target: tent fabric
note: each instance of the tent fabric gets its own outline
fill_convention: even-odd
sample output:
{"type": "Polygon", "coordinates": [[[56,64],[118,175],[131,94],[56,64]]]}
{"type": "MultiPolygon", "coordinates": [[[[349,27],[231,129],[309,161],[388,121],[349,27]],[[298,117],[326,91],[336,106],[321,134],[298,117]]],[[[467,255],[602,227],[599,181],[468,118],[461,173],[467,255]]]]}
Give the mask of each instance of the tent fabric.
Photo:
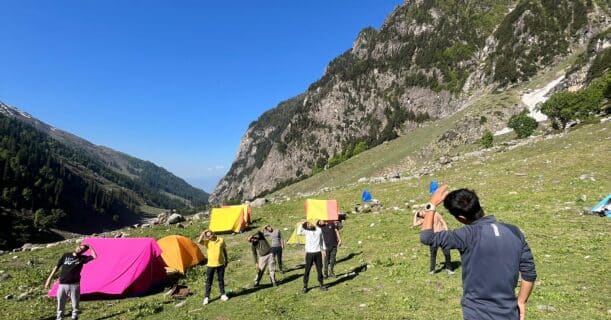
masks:
{"type": "Polygon", "coordinates": [[[209,229],[214,232],[241,232],[247,227],[250,219],[249,216],[249,210],[248,206],[226,206],[228,207],[215,208],[211,210],[209,229]]]}
{"type": "Polygon", "coordinates": [[[372,197],[371,193],[368,190],[364,190],[362,194],[362,201],[365,202],[370,202],[372,201],[372,197]]]}
{"type": "Polygon", "coordinates": [[[247,225],[250,225],[251,223],[251,207],[247,205],[243,204],[241,205],[232,205],[234,206],[224,205],[221,207],[226,208],[235,208],[240,207],[243,209],[244,215],[244,220],[246,221],[247,225]]]}
{"type": "Polygon", "coordinates": [[[608,211],[609,209],[608,205],[609,207],[611,204],[611,194],[609,194],[609,195],[593,207],[592,206],[591,212],[597,212],[595,213],[602,212],[603,212],[606,207],[608,211]]]}
{"type": "Polygon", "coordinates": [[[157,242],[162,251],[161,256],[163,260],[169,269],[178,271],[184,273],[189,268],[198,264],[205,259],[205,258],[198,245],[190,239],[186,237],[178,235],[172,235],[159,239],[157,242]]]}
{"type": "MultiPolygon", "coordinates": [[[[154,238],[87,238],[82,242],[94,248],[97,258],[84,265],[81,274],[81,284],[80,288],[82,296],[93,295],[124,296],[129,296],[143,294],[153,286],[164,280],[166,276],[164,263],[160,256],[161,250],[154,238]]],[[[57,280],[48,294],[51,297],[56,296],[58,285],[57,280]]]]}
{"type": "Polygon", "coordinates": [[[297,231],[299,227],[300,223],[297,223],[293,232],[287,242],[287,244],[305,244],[305,236],[301,236],[297,234],[297,231]]]}
{"type": "Polygon", "coordinates": [[[326,200],[306,199],[305,206],[306,215],[306,219],[310,221],[321,220],[325,220],[329,221],[334,220],[338,220],[339,208],[336,200],[326,200]]]}

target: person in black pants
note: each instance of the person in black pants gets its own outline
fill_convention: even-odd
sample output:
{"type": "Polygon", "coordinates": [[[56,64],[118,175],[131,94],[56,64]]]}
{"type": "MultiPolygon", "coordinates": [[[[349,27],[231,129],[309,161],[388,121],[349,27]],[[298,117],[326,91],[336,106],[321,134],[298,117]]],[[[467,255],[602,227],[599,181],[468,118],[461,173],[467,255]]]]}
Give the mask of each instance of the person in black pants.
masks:
{"type": "Polygon", "coordinates": [[[341,243],[341,238],[338,229],[334,223],[327,223],[327,221],[320,220],[319,225],[322,232],[324,243],[326,248],[324,252],[323,263],[323,275],[326,279],[328,276],[335,277],[334,268],[336,261],[337,250],[341,243]]]}
{"type": "Polygon", "coordinates": [[[214,273],[217,273],[219,288],[221,295],[220,299],[225,302],[230,298],[225,294],[224,285],[224,273],[228,262],[228,258],[224,239],[218,236],[209,230],[204,230],[201,234],[198,240],[207,250],[207,257],[208,255],[206,274],[205,293],[203,303],[203,305],[207,305],[210,301],[209,299],[214,273]]]}
{"type": "Polygon", "coordinates": [[[321,251],[325,249],[324,241],[323,241],[321,229],[314,224],[307,222],[303,222],[298,229],[298,235],[305,236],[305,247],[306,255],[304,281],[304,285],[303,292],[307,294],[309,277],[312,265],[315,265],[317,272],[319,285],[321,290],[326,292],[327,288],[323,283],[322,264],[322,255],[321,251]]]}

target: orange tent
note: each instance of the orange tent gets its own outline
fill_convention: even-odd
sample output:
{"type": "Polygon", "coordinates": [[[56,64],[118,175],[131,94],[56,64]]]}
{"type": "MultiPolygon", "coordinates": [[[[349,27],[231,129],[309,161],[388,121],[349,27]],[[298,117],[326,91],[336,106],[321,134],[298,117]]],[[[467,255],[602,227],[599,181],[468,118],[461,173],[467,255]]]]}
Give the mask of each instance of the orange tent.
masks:
{"type": "Polygon", "coordinates": [[[190,239],[179,235],[172,235],[159,239],[157,242],[162,251],[161,255],[163,260],[170,269],[184,273],[188,268],[198,264],[205,259],[203,254],[197,244],[190,239]]]}
{"type": "Polygon", "coordinates": [[[336,200],[326,200],[306,199],[305,206],[306,216],[307,220],[311,221],[320,220],[325,220],[329,221],[338,220],[339,209],[338,204],[336,200]]]}

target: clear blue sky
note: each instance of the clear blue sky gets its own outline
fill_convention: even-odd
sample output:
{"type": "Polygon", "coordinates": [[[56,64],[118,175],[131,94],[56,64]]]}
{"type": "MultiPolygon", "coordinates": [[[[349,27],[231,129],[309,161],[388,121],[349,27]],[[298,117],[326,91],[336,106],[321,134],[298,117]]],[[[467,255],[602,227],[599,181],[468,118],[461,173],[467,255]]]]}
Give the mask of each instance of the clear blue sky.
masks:
{"type": "Polygon", "coordinates": [[[0,62],[2,66],[0,81],[0,100],[19,108],[52,125],[80,136],[96,144],[103,145],[158,164],[198,187],[210,192],[230,167],[242,136],[251,121],[280,102],[302,92],[320,76],[329,61],[349,48],[360,30],[368,26],[379,27],[400,0],[152,1],[62,1],[4,0],[0,2],[0,62]]]}

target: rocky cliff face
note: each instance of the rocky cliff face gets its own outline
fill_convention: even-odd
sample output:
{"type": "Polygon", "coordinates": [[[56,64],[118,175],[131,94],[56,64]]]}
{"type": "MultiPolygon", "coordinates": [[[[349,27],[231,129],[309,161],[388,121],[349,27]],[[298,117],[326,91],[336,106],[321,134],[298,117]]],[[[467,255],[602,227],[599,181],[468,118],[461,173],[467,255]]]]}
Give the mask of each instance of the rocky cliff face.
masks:
{"type": "Polygon", "coordinates": [[[473,93],[504,88],[529,79],[539,70],[555,63],[576,47],[587,42],[609,24],[609,5],[603,1],[511,1],[507,0],[455,1],[422,1],[407,1],[392,12],[379,30],[368,28],[361,31],[350,49],[330,62],[321,78],[310,86],[307,91],[282,103],[265,113],[249,127],[242,140],[235,161],[210,198],[212,202],[245,200],[254,198],[306,177],[352,155],[358,149],[368,148],[405,134],[422,123],[446,117],[461,109],[473,93]]]}

